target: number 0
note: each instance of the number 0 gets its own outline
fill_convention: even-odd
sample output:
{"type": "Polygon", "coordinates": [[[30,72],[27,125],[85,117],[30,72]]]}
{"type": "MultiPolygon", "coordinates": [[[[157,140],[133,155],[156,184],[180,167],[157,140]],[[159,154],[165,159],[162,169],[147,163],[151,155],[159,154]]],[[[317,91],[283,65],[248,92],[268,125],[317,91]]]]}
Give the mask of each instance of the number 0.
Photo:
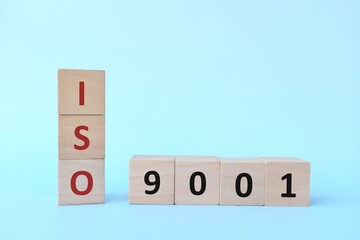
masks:
{"type": "Polygon", "coordinates": [[[189,181],[190,189],[191,193],[198,196],[198,195],[202,195],[205,192],[206,188],[206,178],[203,172],[194,172],[191,176],[189,181]],[[201,180],[201,187],[199,191],[198,192],[195,188],[195,177],[198,176],[199,176],[201,180]]]}
{"type": "Polygon", "coordinates": [[[252,177],[247,173],[242,173],[238,175],[236,179],[235,188],[236,192],[239,197],[247,197],[251,194],[253,186],[252,177]],[[246,178],[247,180],[247,190],[244,194],[241,190],[241,182],[242,178],[246,178]]]}

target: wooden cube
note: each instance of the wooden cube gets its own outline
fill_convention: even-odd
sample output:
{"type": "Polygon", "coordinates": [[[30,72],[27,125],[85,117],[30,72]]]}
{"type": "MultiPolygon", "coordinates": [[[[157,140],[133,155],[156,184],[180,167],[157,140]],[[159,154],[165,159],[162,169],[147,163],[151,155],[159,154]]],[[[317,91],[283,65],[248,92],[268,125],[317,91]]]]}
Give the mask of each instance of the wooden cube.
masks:
{"type": "Polygon", "coordinates": [[[129,162],[129,204],[174,204],[174,194],[175,162],[175,156],[143,155],[134,155],[129,162]]]}
{"type": "Polygon", "coordinates": [[[71,114],[105,114],[105,71],[97,70],[82,70],[62,69],[58,69],[58,112],[60,115],[71,114]]]}
{"type": "Polygon", "coordinates": [[[220,162],[216,157],[210,156],[177,156],[175,164],[175,204],[205,204],[214,205],[219,204],[219,188],[220,162]]]}
{"type": "Polygon", "coordinates": [[[266,164],[266,168],[265,205],[270,206],[309,206],[310,202],[310,162],[305,161],[297,158],[262,158],[266,164]]]}
{"type": "Polygon", "coordinates": [[[105,155],[105,119],[103,115],[81,116],[82,115],[74,116],[59,116],[59,159],[65,160],[68,159],[104,159],[105,155]]]}
{"type": "Polygon", "coordinates": [[[220,180],[220,205],[264,205],[265,199],[265,162],[258,158],[220,158],[221,167],[220,180]]]}
{"type": "Polygon", "coordinates": [[[105,198],[104,194],[105,190],[104,175],[104,160],[74,160],[70,161],[58,160],[58,205],[85,204],[105,203],[105,198]]]}

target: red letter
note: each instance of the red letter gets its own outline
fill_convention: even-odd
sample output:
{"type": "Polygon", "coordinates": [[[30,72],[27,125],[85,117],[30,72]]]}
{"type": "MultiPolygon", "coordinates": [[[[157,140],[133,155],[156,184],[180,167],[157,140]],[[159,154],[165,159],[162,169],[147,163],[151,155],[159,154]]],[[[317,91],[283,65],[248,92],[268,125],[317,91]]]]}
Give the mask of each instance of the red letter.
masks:
{"type": "Polygon", "coordinates": [[[80,106],[84,106],[85,104],[85,85],[83,81],[79,82],[79,104],[80,106]]]}
{"type": "Polygon", "coordinates": [[[76,137],[84,142],[85,143],[81,146],[74,144],[74,148],[78,150],[84,150],[88,148],[90,143],[90,142],[89,138],[88,138],[80,133],[81,130],[85,130],[88,131],[88,127],[86,126],[79,126],[75,129],[74,133],[76,137]]]}
{"type": "Polygon", "coordinates": [[[79,171],[77,172],[76,172],[72,175],[70,183],[72,192],[78,195],[86,195],[90,193],[93,187],[93,180],[92,176],[89,172],[85,171],[79,171]],[[76,181],[78,176],[81,176],[79,175],[84,175],[87,179],[88,183],[87,188],[83,191],[79,191],[76,186],[76,181]]]}

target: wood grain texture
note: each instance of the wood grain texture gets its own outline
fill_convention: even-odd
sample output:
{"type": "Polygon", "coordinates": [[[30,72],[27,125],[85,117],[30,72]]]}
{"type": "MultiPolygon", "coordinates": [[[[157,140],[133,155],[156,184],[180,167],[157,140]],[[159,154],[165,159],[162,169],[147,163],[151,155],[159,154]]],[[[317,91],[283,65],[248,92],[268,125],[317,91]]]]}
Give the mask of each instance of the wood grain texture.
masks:
{"type": "MultiPolygon", "coordinates": [[[[220,180],[220,205],[264,205],[265,201],[265,162],[258,158],[220,158],[221,167],[220,180]],[[251,191],[249,196],[242,197],[237,194],[236,187],[236,181],[238,176],[243,173],[250,174],[252,186],[251,191]]],[[[249,190],[248,187],[248,181],[246,177],[241,177],[240,185],[240,189],[241,193],[245,193],[249,190]]]]}
{"type": "MultiPolygon", "coordinates": [[[[175,156],[144,155],[134,155],[129,162],[129,204],[174,204],[174,190],[175,168],[175,156]],[[157,192],[153,194],[149,194],[145,193],[146,190],[151,191],[156,187],[154,186],[150,186],[146,184],[144,178],[145,174],[150,171],[155,171],[159,174],[160,178],[160,186],[157,192]]],[[[148,179],[152,182],[156,179],[154,175],[150,175],[148,179]]]]}
{"type": "Polygon", "coordinates": [[[97,115],[85,116],[80,115],[78,116],[59,116],[59,139],[58,141],[59,159],[65,160],[76,159],[105,159],[105,117],[101,115],[97,115]],[[74,144],[80,146],[84,146],[84,141],[76,137],[74,130],[79,126],[84,126],[88,127],[88,131],[82,130],[81,129],[80,133],[88,138],[90,142],[88,149],[81,150],[75,149],[74,144]]]}
{"type": "Polygon", "coordinates": [[[265,198],[265,205],[270,206],[309,206],[310,202],[310,162],[305,161],[297,158],[262,158],[266,164],[266,175],[265,198]],[[292,192],[296,194],[296,197],[282,197],[282,193],[286,193],[287,185],[287,180],[282,180],[282,177],[287,174],[292,174],[292,185],[291,183],[292,192]]]}
{"type": "MultiPolygon", "coordinates": [[[[196,204],[205,205],[203,204],[215,205],[219,204],[219,187],[220,164],[219,160],[215,157],[211,156],[177,156],[175,164],[175,204],[196,204]],[[201,172],[205,175],[206,179],[206,188],[203,194],[199,195],[195,195],[191,192],[190,187],[190,181],[191,175],[195,172],[201,172]]],[[[196,192],[201,190],[201,179],[198,175],[194,180],[196,192]]]]}
{"type": "Polygon", "coordinates": [[[97,114],[101,115],[105,114],[105,71],[99,70],[85,70],[63,69],[58,69],[58,114],[62,115],[73,114],[97,114]],[[84,82],[84,105],[80,105],[79,96],[79,84],[81,81],[84,82]]]}
{"type": "MultiPolygon", "coordinates": [[[[104,165],[104,160],[74,160],[70,161],[58,160],[58,204],[61,205],[86,204],[105,203],[105,198],[104,165]],[[85,171],[91,174],[93,181],[93,186],[91,190],[88,194],[84,195],[78,195],[73,192],[71,186],[71,179],[74,173],[79,171],[85,171]]],[[[89,185],[87,177],[85,175],[81,175],[76,178],[76,188],[80,191],[85,191],[89,185]]]]}

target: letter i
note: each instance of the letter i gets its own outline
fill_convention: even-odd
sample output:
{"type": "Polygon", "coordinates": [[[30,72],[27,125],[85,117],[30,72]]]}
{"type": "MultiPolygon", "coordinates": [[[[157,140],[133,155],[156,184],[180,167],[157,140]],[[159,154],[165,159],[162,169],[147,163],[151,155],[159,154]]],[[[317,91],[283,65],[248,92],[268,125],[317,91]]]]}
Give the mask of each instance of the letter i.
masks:
{"type": "Polygon", "coordinates": [[[85,83],[82,81],[80,81],[79,84],[79,104],[80,106],[84,106],[85,104],[85,83]]]}

